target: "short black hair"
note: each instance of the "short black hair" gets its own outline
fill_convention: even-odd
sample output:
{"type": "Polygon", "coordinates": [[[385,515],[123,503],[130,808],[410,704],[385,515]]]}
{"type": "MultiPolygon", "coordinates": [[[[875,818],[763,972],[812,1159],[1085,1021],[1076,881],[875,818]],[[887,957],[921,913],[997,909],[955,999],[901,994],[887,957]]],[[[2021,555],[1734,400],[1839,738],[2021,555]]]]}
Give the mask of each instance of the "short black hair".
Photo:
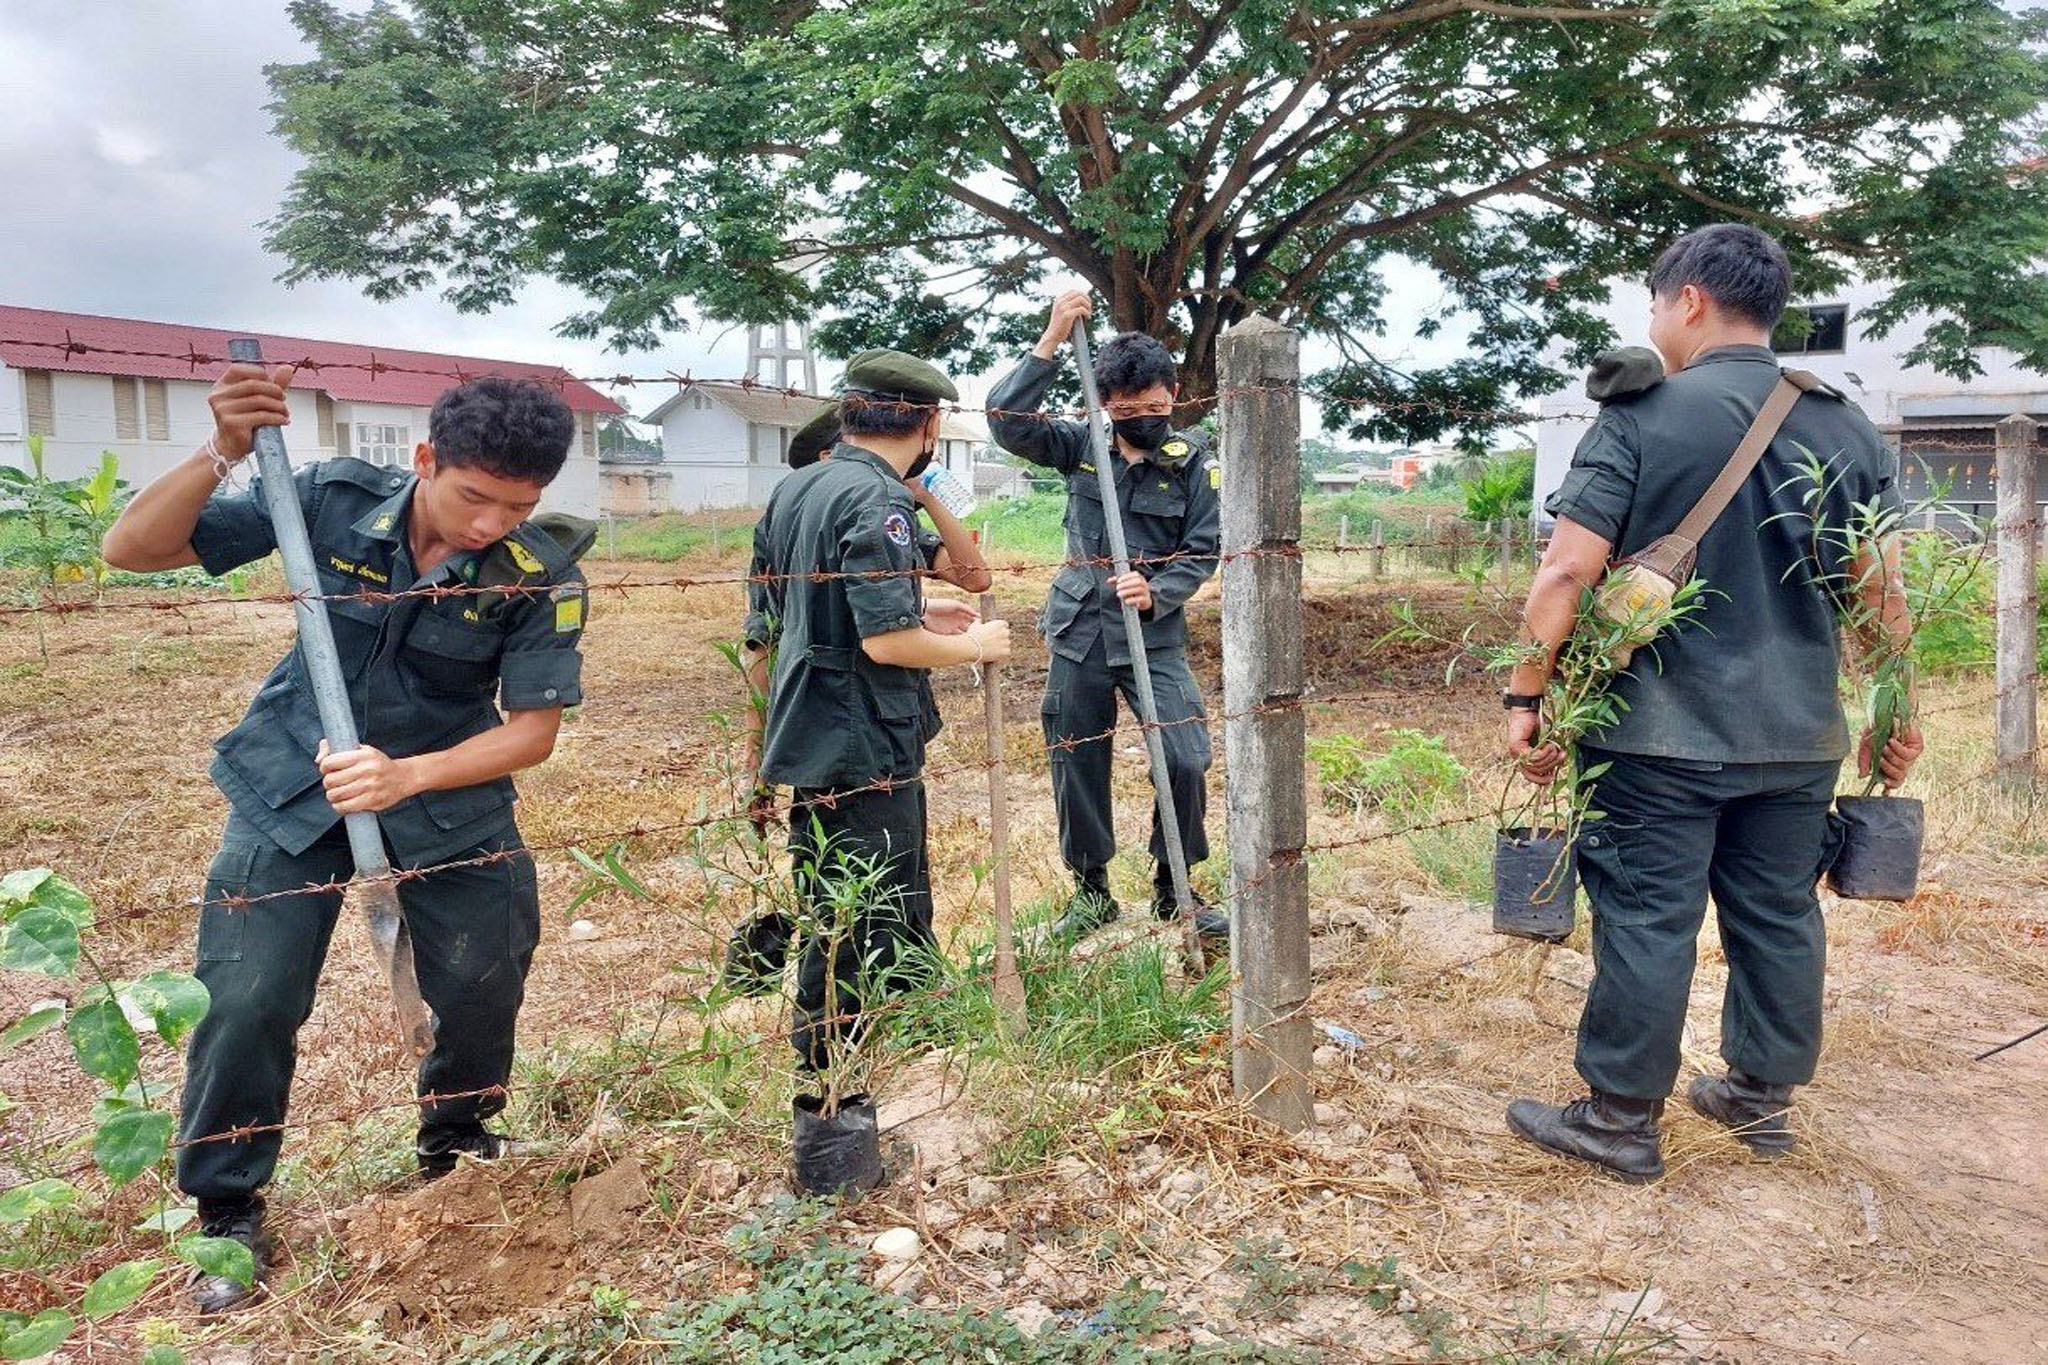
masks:
{"type": "Polygon", "coordinates": [[[476,468],[499,477],[547,485],[561,472],[577,429],[575,416],[561,397],[535,380],[486,377],[465,382],[444,392],[434,404],[429,419],[429,438],[439,465],[476,468]]]}
{"type": "Polygon", "coordinates": [[[1791,266],[1786,252],[1776,240],[1755,227],[1742,224],[1717,224],[1688,233],[1664,251],[1650,273],[1648,283],[1654,297],[1672,297],[1689,284],[1698,288],[1719,306],[1765,328],[1775,328],[1788,302],[1791,288],[1791,266]]]}
{"type": "Polygon", "coordinates": [[[1158,384],[1173,388],[1176,382],[1176,368],[1171,353],[1156,337],[1140,332],[1128,332],[1117,335],[1101,346],[1095,357],[1094,372],[1096,383],[1104,397],[1141,392],[1158,384]]]}
{"type": "Polygon", "coordinates": [[[840,400],[841,434],[848,437],[861,436],[899,437],[911,435],[920,429],[938,405],[911,402],[903,399],[875,397],[849,391],[840,400]]]}

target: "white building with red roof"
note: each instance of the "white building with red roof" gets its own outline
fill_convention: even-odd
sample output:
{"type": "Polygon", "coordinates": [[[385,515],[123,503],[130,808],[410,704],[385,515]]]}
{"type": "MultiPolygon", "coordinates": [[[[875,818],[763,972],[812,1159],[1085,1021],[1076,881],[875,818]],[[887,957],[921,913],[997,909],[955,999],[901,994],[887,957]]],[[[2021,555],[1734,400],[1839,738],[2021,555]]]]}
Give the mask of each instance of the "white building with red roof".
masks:
{"type": "Polygon", "coordinates": [[[300,364],[287,393],[293,420],[284,433],[295,465],[348,454],[385,466],[411,467],[415,446],[426,440],[430,407],[445,390],[464,380],[489,375],[535,379],[558,391],[576,415],[578,433],[567,464],[542,503],[550,509],[595,517],[599,506],[597,423],[623,410],[619,404],[557,367],[267,334],[245,334],[180,324],[130,320],[0,305],[0,463],[27,468],[27,437],[42,436],[45,464],[52,477],[77,477],[97,468],[103,449],[117,453],[123,478],[138,488],[200,446],[213,428],[205,395],[226,364],[227,341],[237,335],[257,335],[267,362],[300,364]]]}

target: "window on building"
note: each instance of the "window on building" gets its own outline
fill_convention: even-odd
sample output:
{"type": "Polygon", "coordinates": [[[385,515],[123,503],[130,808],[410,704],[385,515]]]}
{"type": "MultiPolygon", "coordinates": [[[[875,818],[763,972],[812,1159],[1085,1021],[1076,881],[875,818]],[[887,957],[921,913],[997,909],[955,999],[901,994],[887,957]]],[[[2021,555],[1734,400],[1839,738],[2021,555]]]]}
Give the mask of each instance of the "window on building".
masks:
{"type": "MultiPolygon", "coordinates": [[[[331,397],[324,391],[316,391],[315,399],[316,405],[315,432],[321,434],[337,430],[334,420],[334,406],[331,397]]],[[[338,442],[335,447],[337,453],[347,450],[346,444],[338,442]]]]}
{"type": "Polygon", "coordinates": [[[410,427],[392,424],[358,423],[356,427],[356,453],[358,458],[384,467],[397,467],[408,461],[411,448],[410,427]]]}
{"type": "Polygon", "coordinates": [[[693,392],[690,397],[690,408],[694,411],[708,410],[713,405],[711,399],[701,392],[693,392]]]}
{"type": "Polygon", "coordinates": [[[346,455],[350,450],[350,428],[348,423],[344,421],[335,421],[333,428],[333,449],[337,454],[346,455]]]}
{"type": "Polygon", "coordinates": [[[1845,351],[1848,314],[1847,305],[1814,305],[1789,308],[1781,320],[1773,338],[1774,349],[1781,354],[1841,354],[1845,351]]]}
{"type": "Polygon", "coordinates": [[[170,437],[167,390],[166,381],[150,379],[142,381],[143,401],[147,439],[151,441],[168,441],[170,437]]]}
{"type": "Polygon", "coordinates": [[[28,435],[54,435],[54,398],[51,372],[44,370],[25,370],[24,374],[26,415],[26,430],[28,435]]]}
{"type": "Polygon", "coordinates": [[[139,440],[141,436],[141,411],[137,380],[128,376],[112,376],[110,380],[113,396],[116,440],[139,440]]]}

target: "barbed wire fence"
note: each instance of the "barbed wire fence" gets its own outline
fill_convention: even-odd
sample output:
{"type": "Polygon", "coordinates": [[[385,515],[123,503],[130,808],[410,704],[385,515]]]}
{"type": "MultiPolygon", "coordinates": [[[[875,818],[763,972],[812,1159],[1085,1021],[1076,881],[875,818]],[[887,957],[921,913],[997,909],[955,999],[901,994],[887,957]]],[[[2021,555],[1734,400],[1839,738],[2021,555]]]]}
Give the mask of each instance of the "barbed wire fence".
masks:
{"type": "MultiPolygon", "coordinates": [[[[1230,871],[1219,904],[1234,921],[1229,979],[1237,1095],[1254,1112],[1297,1129],[1311,1119],[1307,860],[1495,819],[1494,806],[1483,801],[1414,821],[1358,820],[1358,829],[1333,837],[1309,839],[1306,716],[1312,707],[1357,706],[1362,713],[1416,693],[1400,686],[1317,690],[1308,664],[1302,611],[1304,566],[1309,556],[1355,557],[1363,569],[1343,586],[1359,596],[1396,601],[1410,594],[1400,578],[1499,577],[1503,589],[1539,546],[1515,527],[1481,528],[1371,526],[1356,544],[1346,523],[1330,541],[1310,542],[1301,533],[1299,401],[1353,402],[1314,392],[1301,382],[1293,334],[1269,325],[1225,337],[1218,406],[1227,494],[1223,545],[1210,559],[1222,570],[1224,705],[1218,713],[1150,726],[1221,725],[1230,871]]],[[[1995,530],[1999,568],[1999,672],[1990,691],[1945,701],[1924,716],[1991,706],[1997,717],[1998,759],[1980,775],[2016,790],[2036,791],[2040,745],[2031,726],[2038,685],[2030,663],[2037,656],[2034,546],[2041,525],[2031,480],[2033,425],[2012,418],[1997,433],[2001,510],[1995,530]]],[[[672,841],[720,832],[742,840],[750,814],[742,803],[672,820],[647,820],[394,872],[394,881],[411,882],[445,870],[618,843],[672,841]]],[[[185,592],[126,598],[53,598],[0,607],[0,623],[34,617],[137,612],[187,613],[237,605],[290,604],[296,597],[284,592],[185,592]]],[[[774,575],[718,572],[592,578],[597,596],[709,590],[726,593],[737,624],[741,590],[774,575]]],[[[465,1096],[427,1094],[198,1136],[185,1143],[244,1140],[261,1132],[353,1124],[379,1113],[465,1096]]],[[[547,590],[451,585],[394,592],[354,587],[338,574],[319,600],[382,602],[547,590]]],[[[196,376],[226,366],[224,355],[126,351],[66,340],[0,342],[50,346],[70,354],[147,357],[189,364],[196,376]]],[[[185,898],[99,908],[98,929],[155,917],[191,915],[198,901],[185,898]]],[[[749,381],[667,376],[606,376],[587,382],[731,387],[831,400],[749,381]]],[[[1076,569],[1105,572],[1106,558],[992,565],[992,570],[1017,579],[1076,569]]],[[[307,358],[300,368],[439,375],[456,382],[480,376],[376,361],[346,365],[307,358]]],[[[912,781],[928,785],[991,772],[1000,760],[980,758],[934,766],[912,781]]],[[[237,910],[269,899],[342,892],[349,883],[335,881],[228,901],[237,910]]],[[[1044,756],[1148,726],[1133,719],[1093,735],[1040,744],[1044,756]]],[[[735,1054],[790,1039],[786,1029],[723,1043],[735,1054]]],[[[864,1009],[869,1023],[920,1005],[911,997],[864,1009]]],[[[1133,555],[1133,566],[1154,569],[1190,556],[1170,552],[1133,555]]],[[[1583,415],[1518,414],[1518,421],[1584,420],[1583,415]]],[[[801,817],[801,806],[784,802],[776,811],[784,822],[801,817]]],[[[780,878],[764,848],[754,848],[766,874],[780,878]]],[[[1052,959],[1025,965],[1026,973],[1058,970],[1052,959]]],[[[895,778],[853,790],[888,790],[904,783],[895,778]]],[[[712,746],[731,737],[716,730],[702,737],[712,746]]],[[[875,576],[803,574],[805,580],[875,576]]],[[[517,1085],[465,1094],[504,1095],[517,1085]]]]}

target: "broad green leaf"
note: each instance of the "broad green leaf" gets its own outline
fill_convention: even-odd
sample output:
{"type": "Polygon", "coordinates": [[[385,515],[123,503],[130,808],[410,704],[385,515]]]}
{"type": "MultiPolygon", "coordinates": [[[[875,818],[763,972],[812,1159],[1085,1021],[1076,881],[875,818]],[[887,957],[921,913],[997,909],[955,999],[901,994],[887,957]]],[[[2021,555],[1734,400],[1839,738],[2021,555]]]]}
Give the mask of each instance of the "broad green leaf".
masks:
{"type": "Polygon", "coordinates": [[[75,969],[79,954],[79,940],[76,924],[61,911],[42,905],[30,905],[0,927],[0,968],[38,973],[55,977],[69,976],[75,969]]]}
{"type": "Polygon", "coordinates": [[[175,1245],[174,1250],[178,1256],[207,1274],[228,1278],[246,1286],[253,1285],[255,1278],[255,1264],[252,1251],[244,1243],[228,1238],[196,1236],[184,1239],[175,1245]]]}
{"type": "Polygon", "coordinates": [[[81,1314],[88,1320],[98,1321],[129,1306],[147,1290],[161,1268],[162,1262],[154,1258],[117,1264],[99,1276],[84,1294],[80,1307],[81,1314]]]}
{"type": "Polygon", "coordinates": [[[0,1194],[0,1225],[24,1223],[42,1213],[62,1208],[76,1202],[81,1195],[76,1187],[61,1179],[45,1178],[14,1187],[0,1194]]]}
{"type": "Polygon", "coordinates": [[[75,1327],[75,1321],[70,1313],[60,1308],[52,1308],[39,1313],[25,1325],[16,1328],[0,1338],[0,1360],[27,1360],[50,1353],[67,1338],[75,1327]]]}
{"type": "Polygon", "coordinates": [[[94,1136],[93,1146],[95,1161],[115,1185],[124,1185],[162,1159],[168,1150],[173,1128],[173,1118],[167,1112],[143,1109],[129,1109],[115,1114],[101,1123],[94,1136]]]}
{"type": "Polygon", "coordinates": [[[205,1015],[210,1005],[210,996],[204,984],[188,974],[165,971],[149,973],[130,985],[124,994],[152,1020],[159,1036],[166,1044],[177,1045],[205,1015]]]}
{"type": "Polygon", "coordinates": [[[64,1019],[67,1007],[63,1002],[59,1002],[30,1012],[0,1034],[0,1051],[6,1051],[54,1027],[64,1019]]]}
{"type": "Polygon", "coordinates": [[[51,874],[39,883],[30,899],[32,904],[56,911],[66,916],[77,929],[82,930],[91,926],[94,916],[92,901],[77,886],[61,876],[51,874]]]}
{"type": "Polygon", "coordinates": [[[151,1346],[142,1359],[142,1365],[188,1365],[187,1357],[175,1347],[164,1345],[151,1346]]]}
{"type": "Polygon", "coordinates": [[[10,872],[0,877],[0,913],[7,907],[28,904],[33,898],[38,887],[55,874],[49,868],[33,868],[10,872]]]}
{"type": "Polygon", "coordinates": [[[154,1234],[170,1237],[189,1224],[197,1216],[195,1207],[188,1204],[158,1205],[149,1211],[135,1224],[133,1231],[154,1234]]]}
{"type": "Polygon", "coordinates": [[[139,1044],[136,1034],[114,999],[103,997],[76,1009],[66,1028],[79,1064],[83,1070],[117,1088],[124,1086],[135,1076],[139,1062],[139,1044]]]}

